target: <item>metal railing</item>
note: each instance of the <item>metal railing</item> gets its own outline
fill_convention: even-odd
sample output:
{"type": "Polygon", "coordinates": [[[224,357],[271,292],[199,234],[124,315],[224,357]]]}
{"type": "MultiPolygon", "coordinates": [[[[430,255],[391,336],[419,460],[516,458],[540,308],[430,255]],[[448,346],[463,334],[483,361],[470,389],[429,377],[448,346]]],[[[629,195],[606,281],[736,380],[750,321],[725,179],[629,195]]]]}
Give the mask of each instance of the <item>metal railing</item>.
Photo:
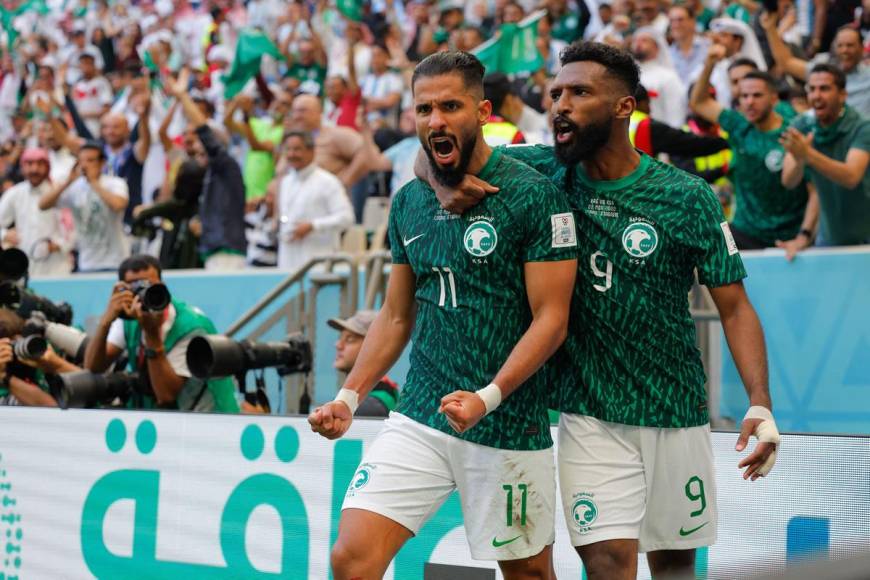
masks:
{"type": "MultiPolygon", "coordinates": [[[[338,286],[340,290],[339,316],[347,317],[357,309],[359,292],[359,274],[355,256],[348,254],[333,254],[328,256],[311,259],[299,269],[288,276],[229,326],[224,335],[237,338],[249,324],[279,301],[286,300],[252,330],[240,337],[256,341],[284,320],[284,333],[288,335],[297,332],[302,333],[315,345],[318,331],[316,327],[318,296],[323,287],[338,286]],[[287,293],[294,291],[294,285],[299,287],[288,298],[287,293]],[[340,271],[335,270],[335,266],[342,266],[340,271]]],[[[313,399],[313,389],[315,373],[314,369],[306,375],[289,375],[285,378],[285,408],[288,413],[300,412],[299,403],[304,393],[308,394],[309,400],[313,399]]]]}

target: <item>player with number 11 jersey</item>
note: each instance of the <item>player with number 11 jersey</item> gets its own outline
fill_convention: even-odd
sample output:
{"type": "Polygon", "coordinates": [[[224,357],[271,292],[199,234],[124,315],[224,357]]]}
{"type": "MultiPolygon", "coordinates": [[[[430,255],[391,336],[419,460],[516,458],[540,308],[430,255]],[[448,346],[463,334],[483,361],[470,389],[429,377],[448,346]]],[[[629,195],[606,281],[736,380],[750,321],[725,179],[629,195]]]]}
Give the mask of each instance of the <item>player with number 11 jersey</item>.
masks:
{"type": "Polygon", "coordinates": [[[483,65],[471,54],[446,52],[430,56],[417,66],[412,81],[418,134],[436,178],[447,184],[463,178],[467,170],[501,190],[462,216],[443,211],[433,188],[417,179],[397,192],[390,211],[389,234],[393,262],[384,304],[365,340],[358,360],[336,400],[314,411],[309,418],[313,429],[332,439],[345,433],[358,398],[365,395],[399,355],[413,332],[409,373],[397,406],[366,454],[347,492],[332,558],[336,578],[381,577],[400,546],[421,528],[453,491],[458,490],[471,554],[476,559],[497,560],[506,579],[549,576],[554,538],[555,468],[547,411],[547,386],[536,372],[564,340],[576,272],[576,232],[568,201],[552,182],[522,163],[488,147],[480,130],[491,114],[491,104],[483,99],[483,65]]]}

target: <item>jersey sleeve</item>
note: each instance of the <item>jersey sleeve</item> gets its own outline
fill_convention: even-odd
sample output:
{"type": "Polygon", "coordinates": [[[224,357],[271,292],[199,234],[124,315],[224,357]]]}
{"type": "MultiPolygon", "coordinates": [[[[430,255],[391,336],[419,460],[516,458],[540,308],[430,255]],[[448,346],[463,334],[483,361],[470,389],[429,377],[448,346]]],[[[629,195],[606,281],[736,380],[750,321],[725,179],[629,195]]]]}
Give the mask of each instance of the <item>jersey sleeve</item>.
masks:
{"type": "Polygon", "coordinates": [[[699,212],[697,222],[697,231],[690,234],[697,241],[699,260],[696,264],[699,282],[708,287],[724,286],[741,280],[747,276],[738,248],[723,213],[719,200],[707,184],[697,179],[696,184],[697,189],[696,196],[699,212]]]}
{"type": "Polygon", "coordinates": [[[858,149],[866,152],[870,152],[870,121],[862,120],[856,133],[855,138],[850,145],[850,149],[858,149]]]}
{"type": "Polygon", "coordinates": [[[546,177],[553,179],[558,176],[563,169],[556,158],[552,147],[543,145],[511,145],[498,147],[502,153],[525,163],[546,177]]]}
{"type": "Polygon", "coordinates": [[[744,132],[750,124],[748,120],[743,115],[736,111],[731,109],[723,109],[718,118],[718,122],[722,129],[728,133],[728,140],[732,142],[736,141],[744,132]]]}
{"type": "Polygon", "coordinates": [[[391,250],[392,262],[395,264],[408,264],[409,262],[404,246],[403,240],[399,225],[399,217],[407,195],[406,186],[398,191],[394,197],[391,206],[388,221],[388,236],[391,250]]]}
{"type": "Polygon", "coordinates": [[[524,246],[524,262],[537,262],[577,259],[577,235],[574,217],[564,193],[545,178],[527,181],[532,194],[527,196],[528,202],[523,209],[523,216],[526,234],[524,246]]]}

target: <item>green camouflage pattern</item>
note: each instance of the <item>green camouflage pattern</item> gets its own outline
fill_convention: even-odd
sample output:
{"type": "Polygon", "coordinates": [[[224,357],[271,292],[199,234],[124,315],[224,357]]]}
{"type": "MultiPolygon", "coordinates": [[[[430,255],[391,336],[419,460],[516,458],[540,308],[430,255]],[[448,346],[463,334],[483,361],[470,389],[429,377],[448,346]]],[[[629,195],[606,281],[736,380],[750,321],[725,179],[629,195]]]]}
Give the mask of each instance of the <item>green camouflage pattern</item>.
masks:
{"type": "Polygon", "coordinates": [[[558,162],[550,146],[511,146],[504,152],[527,163],[565,188],[576,219],[578,235],[578,275],[572,307],[568,340],[549,364],[554,383],[552,406],[560,411],[591,416],[604,421],[630,425],[669,428],[693,427],[709,422],[705,385],[706,379],[695,338],[695,327],[689,312],[688,295],[697,269],[699,282],[713,288],[742,280],[747,275],[715,194],[703,180],[642,154],[640,166],[629,176],[616,181],[592,182],[580,165],[567,169],[558,162]]]}
{"type": "Polygon", "coordinates": [[[500,191],[459,216],[442,209],[432,189],[419,179],[409,183],[397,193],[390,212],[389,235],[394,264],[409,264],[415,274],[417,310],[408,378],[400,394],[397,411],[427,426],[474,443],[502,449],[535,450],[552,447],[547,410],[547,384],[539,373],[515,391],[493,412],[465,433],[457,434],[438,411],[441,398],[456,390],[476,391],[491,382],[532,321],[524,281],[524,263],[576,259],[576,243],[563,243],[560,230],[553,224],[572,217],[566,198],[551,181],[525,165],[495,150],[478,177],[500,187],[500,191]]]}

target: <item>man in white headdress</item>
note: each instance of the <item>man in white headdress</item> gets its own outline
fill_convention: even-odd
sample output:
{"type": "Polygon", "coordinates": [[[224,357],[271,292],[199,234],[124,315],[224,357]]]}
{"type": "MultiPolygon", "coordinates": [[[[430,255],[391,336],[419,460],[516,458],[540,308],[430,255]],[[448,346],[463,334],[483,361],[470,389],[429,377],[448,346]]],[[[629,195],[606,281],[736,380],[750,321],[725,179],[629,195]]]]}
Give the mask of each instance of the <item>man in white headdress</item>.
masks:
{"type": "Polygon", "coordinates": [[[650,26],[637,29],[632,40],[632,51],[640,66],[640,81],[650,94],[650,109],[651,117],[674,127],[683,126],[687,113],[687,91],[672,62],[665,38],[650,26]]]}
{"type": "Polygon", "coordinates": [[[748,58],[755,62],[761,71],[766,71],[767,66],[758,40],[749,25],[738,19],[723,17],[715,19],[711,22],[710,29],[714,34],[714,42],[725,47],[725,58],[718,63],[711,74],[710,83],[715,88],[717,101],[724,107],[729,108],[731,104],[731,90],[728,69],[732,62],[739,58],[748,58]]]}

